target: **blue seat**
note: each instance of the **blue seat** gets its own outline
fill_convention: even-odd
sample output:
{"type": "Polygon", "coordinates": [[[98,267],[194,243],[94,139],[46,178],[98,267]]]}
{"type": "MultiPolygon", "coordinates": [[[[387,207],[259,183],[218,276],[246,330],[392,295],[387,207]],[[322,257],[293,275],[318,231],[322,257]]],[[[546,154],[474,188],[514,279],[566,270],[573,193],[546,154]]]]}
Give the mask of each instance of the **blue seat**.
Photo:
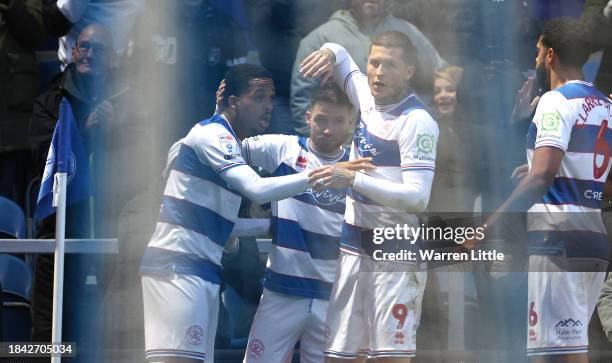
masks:
{"type": "Polygon", "coordinates": [[[222,293],[222,303],[227,310],[229,315],[228,324],[230,343],[230,348],[246,348],[248,340],[248,336],[239,337],[237,333],[237,326],[244,322],[240,320],[240,311],[246,309],[246,305],[242,298],[238,294],[231,286],[227,285],[222,293]]]}
{"type": "Polygon", "coordinates": [[[0,232],[11,236],[15,238],[26,238],[26,221],[24,213],[19,205],[12,201],[4,197],[0,197],[0,232]]]}
{"type": "Polygon", "coordinates": [[[33,278],[31,270],[27,264],[21,259],[11,255],[4,254],[0,254],[0,282],[2,287],[2,291],[6,294],[9,293],[27,301],[31,301],[31,289],[33,278]]]}
{"type": "Polygon", "coordinates": [[[2,331],[1,335],[4,341],[30,341],[31,337],[31,328],[32,326],[30,301],[31,297],[32,275],[30,268],[24,261],[12,255],[0,254],[0,278],[2,309],[2,331]]]}

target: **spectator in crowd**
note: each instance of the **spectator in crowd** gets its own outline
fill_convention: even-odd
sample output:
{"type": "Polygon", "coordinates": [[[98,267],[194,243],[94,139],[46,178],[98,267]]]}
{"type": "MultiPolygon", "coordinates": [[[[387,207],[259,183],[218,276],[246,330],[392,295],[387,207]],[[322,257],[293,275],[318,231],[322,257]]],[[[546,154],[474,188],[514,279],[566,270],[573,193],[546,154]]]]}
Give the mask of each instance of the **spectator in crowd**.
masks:
{"type": "Polygon", "coordinates": [[[31,166],[29,162],[28,125],[34,99],[39,92],[38,66],[34,51],[38,45],[42,43],[46,37],[41,0],[0,0],[0,195],[13,200],[24,206],[24,197],[26,186],[31,175],[29,170],[31,166]]]}
{"type": "Polygon", "coordinates": [[[267,133],[294,134],[294,126],[291,121],[293,119],[290,108],[290,87],[293,64],[300,40],[318,26],[328,20],[332,13],[338,9],[345,0],[246,0],[249,10],[249,14],[254,41],[260,53],[261,64],[271,71],[276,87],[276,94],[274,102],[274,108],[267,133]]]}
{"type": "MultiPolygon", "coordinates": [[[[433,225],[454,225],[460,216],[456,212],[468,214],[473,211],[477,190],[473,183],[475,164],[471,149],[473,142],[470,127],[457,100],[457,91],[463,72],[462,68],[455,66],[448,66],[434,73],[432,102],[430,108],[438,124],[440,134],[436,157],[436,169],[428,209],[430,213],[429,223],[433,225]]],[[[442,289],[443,281],[447,281],[453,272],[471,278],[464,270],[465,266],[450,267],[452,273],[434,270],[429,271],[423,301],[422,325],[418,333],[424,349],[435,351],[447,350],[448,335],[453,334],[449,329],[449,310],[447,294],[442,289]]],[[[473,321],[465,325],[466,332],[476,331],[473,321]]],[[[432,358],[428,362],[441,362],[445,360],[432,358]]],[[[465,304],[464,311],[467,315],[469,304],[465,304]]],[[[470,342],[466,340],[466,348],[471,348],[470,342]]]]}
{"type": "Polygon", "coordinates": [[[469,140],[472,135],[471,127],[465,118],[460,106],[457,101],[457,88],[461,79],[463,70],[455,66],[449,66],[435,73],[434,80],[434,88],[432,106],[440,131],[440,138],[443,142],[438,145],[437,156],[438,160],[428,209],[433,212],[472,212],[477,192],[472,179],[474,175],[472,168],[474,164],[470,147],[474,143],[469,140]]]}
{"type": "Polygon", "coordinates": [[[441,56],[450,63],[456,64],[456,60],[454,56],[457,44],[455,35],[451,26],[456,17],[460,15],[463,7],[462,0],[456,0],[452,1],[444,0],[411,0],[409,1],[396,1],[393,3],[392,12],[395,16],[408,22],[415,26],[431,41],[435,48],[439,50],[441,56]]]}
{"type": "Polygon", "coordinates": [[[125,62],[131,73],[136,75],[137,88],[147,97],[149,113],[158,119],[160,127],[157,138],[159,144],[157,159],[162,166],[167,150],[173,142],[185,135],[195,123],[210,116],[215,108],[215,93],[218,85],[227,69],[232,66],[245,63],[257,64],[256,52],[249,39],[239,1],[232,1],[237,7],[230,13],[222,0],[182,1],[149,0],[135,25],[133,38],[134,42],[133,56],[125,62]]]}
{"type": "MultiPolygon", "coordinates": [[[[38,167],[44,165],[49,145],[57,119],[59,103],[62,97],[66,97],[71,105],[87,150],[91,154],[94,188],[97,199],[95,219],[97,223],[107,223],[110,215],[115,219],[122,206],[134,193],[139,187],[129,184],[142,185],[142,181],[136,181],[135,168],[142,168],[140,178],[147,180],[147,169],[150,165],[143,165],[133,160],[146,160],[146,151],[148,132],[140,123],[145,116],[137,115],[141,110],[124,107],[133,104],[136,96],[128,84],[128,79],[116,71],[111,71],[111,66],[116,56],[113,46],[111,33],[103,25],[91,24],[82,31],[72,52],[74,60],[55,80],[48,90],[38,97],[35,102],[30,131],[30,141],[35,151],[38,167]],[[107,181],[109,170],[113,170],[112,184],[107,181]],[[105,176],[97,182],[97,175],[105,176]]],[[[115,227],[98,228],[97,234],[115,234],[115,227]]]]}
{"type": "Polygon", "coordinates": [[[601,61],[595,81],[595,85],[606,94],[612,94],[612,1],[606,0],[586,0],[581,20],[584,28],[587,41],[591,43],[593,51],[603,50],[601,61]]]}
{"type": "MultiPolygon", "coordinates": [[[[148,163],[149,148],[152,143],[148,138],[148,131],[144,124],[145,118],[140,110],[128,109],[125,105],[142,104],[126,84],[126,80],[113,72],[111,66],[115,55],[111,33],[98,23],[86,26],[79,36],[72,52],[73,63],[69,64],[47,91],[36,99],[31,122],[30,137],[41,172],[58,115],[60,100],[65,97],[70,103],[87,153],[91,162],[93,203],[88,200],[68,206],[66,232],[67,238],[116,237],[118,218],[123,207],[150,179],[155,167],[148,163]]],[[[64,324],[65,339],[81,343],[80,361],[92,363],[93,359],[87,351],[93,348],[100,332],[98,328],[91,329],[96,311],[100,308],[101,296],[109,280],[108,260],[89,255],[69,255],[66,259],[65,275],[64,324]],[[86,288],[86,277],[92,274],[97,278],[97,289],[86,288]]],[[[50,341],[53,255],[40,255],[37,261],[33,302],[33,338],[37,341],[50,341]]],[[[47,218],[42,224],[39,235],[49,237],[53,232],[53,218],[47,218]]]]}
{"type": "Polygon", "coordinates": [[[62,65],[62,69],[72,62],[72,51],[79,35],[89,24],[99,24],[104,26],[110,31],[113,41],[113,47],[119,56],[126,52],[135,18],[142,10],[146,0],[54,0],[46,7],[45,12],[46,17],[45,21],[47,28],[51,34],[60,38],[59,42],[58,57],[62,65]]]}
{"type": "Polygon", "coordinates": [[[419,72],[415,76],[412,82],[415,89],[422,94],[431,88],[432,77],[434,71],[445,65],[445,61],[440,57],[437,51],[423,34],[411,24],[395,17],[389,13],[386,0],[371,1],[359,0],[350,0],[350,10],[339,10],[333,14],[329,21],[318,27],[305,37],[300,43],[293,69],[291,88],[291,110],[293,115],[295,133],[306,136],[309,132],[303,117],[309,106],[309,99],[310,93],[317,81],[304,79],[300,74],[299,69],[300,62],[327,42],[342,44],[351,55],[362,72],[366,72],[366,63],[372,37],[386,31],[398,31],[407,35],[415,46],[417,51],[419,72]]]}
{"type": "MultiPolygon", "coordinates": [[[[612,1],[606,0],[585,0],[584,9],[580,20],[584,27],[586,40],[591,43],[592,51],[602,50],[601,62],[594,82],[597,87],[612,98],[612,1]]],[[[612,278],[608,273],[598,304],[598,314],[594,314],[589,325],[589,336],[593,338],[591,344],[595,350],[611,350],[612,344],[612,278]],[[607,340],[600,336],[603,331],[607,340]]],[[[608,240],[612,242],[612,185],[607,182],[604,191],[602,206],[602,219],[608,232],[608,240]]]]}

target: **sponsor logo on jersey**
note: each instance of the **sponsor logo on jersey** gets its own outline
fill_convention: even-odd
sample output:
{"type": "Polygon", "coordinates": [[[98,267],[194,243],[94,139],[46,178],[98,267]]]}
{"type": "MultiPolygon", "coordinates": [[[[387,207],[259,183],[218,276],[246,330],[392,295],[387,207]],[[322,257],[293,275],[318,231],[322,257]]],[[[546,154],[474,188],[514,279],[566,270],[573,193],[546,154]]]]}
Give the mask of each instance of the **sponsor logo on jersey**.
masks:
{"type": "Polygon", "coordinates": [[[265,350],[265,347],[262,341],[258,339],[253,339],[249,345],[248,352],[250,358],[257,360],[262,358],[264,354],[265,350]]]}
{"type": "Polygon", "coordinates": [[[556,112],[550,113],[543,113],[542,117],[538,126],[538,139],[544,138],[548,138],[561,139],[561,118],[560,114],[556,112]]]}
{"type": "Polygon", "coordinates": [[[435,139],[434,135],[426,133],[422,133],[417,135],[416,148],[418,150],[409,152],[408,155],[411,159],[418,161],[433,162],[435,161],[434,154],[435,143],[435,139]]]}
{"type": "Polygon", "coordinates": [[[359,153],[362,157],[372,157],[377,155],[381,153],[379,152],[373,144],[368,142],[365,133],[365,126],[364,121],[360,120],[354,136],[357,146],[359,153]]]}
{"type": "Polygon", "coordinates": [[[191,325],[186,331],[186,336],[189,343],[193,345],[199,345],[202,343],[203,333],[203,329],[201,326],[197,325],[191,325]]]}
{"type": "Polygon", "coordinates": [[[426,133],[422,133],[417,135],[417,149],[419,153],[427,154],[431,154],[433,152],[434,144],[434,136],[431,134],[426,133]]]}
{"type": "Polygon", "coordinates": [[[581,338],[583,334],[583,323],[579,320],[570,319],[560,320],[554,327],[554,332],[558,339],[569,340],[573,340],[581,338]]]}
{"type": "Polygon", "coordinates": [[[583,326],[582,322],[580,320],[576,320],[569,318],[571,319],[562,320],[558,322],[555,326],[555,328],[562,327],[578,327],[583,326]]]}
{"type": "Polygon", "coordinates": [[[316,191],[310,188],[303,193],[309,195],[315,200],[317,204],[321,205],[328,206],[340,203],[341,204],[345,204],[346,196],[344,193],[338,193],[334,191],[327,189],[319,191],[316,191]]]}
{"type": "Polygon", "coordinates": [[[541,127],[543,131],[547,131],[552,132],[559,131],[560,127],[560,115],[557,113],[544,113],[542,117],[541,127]]]}
{"type": "Polygon", "coordinates": [[[308,163],[308,159],[304,156],[300,155],[301,156],[298,156],[295,166],[301,168],[306,168],[306,167],[308,163]]]}

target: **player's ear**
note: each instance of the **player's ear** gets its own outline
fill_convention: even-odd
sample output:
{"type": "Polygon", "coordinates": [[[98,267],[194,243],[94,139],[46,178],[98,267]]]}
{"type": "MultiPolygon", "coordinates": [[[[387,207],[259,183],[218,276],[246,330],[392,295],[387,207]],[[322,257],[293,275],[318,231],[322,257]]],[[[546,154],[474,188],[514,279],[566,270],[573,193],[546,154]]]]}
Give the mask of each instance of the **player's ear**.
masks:
{"type": "Polygon", "coordinates": [[[238,98],[234,95],[232,95],[228,97],[228,104],[229,108],[234,109],[238,108],[237,107],[238,98]]]}
{"type": "Polygon", "coordinates": [[[305,114],[305,118],[306,122],[309,127],[311,126],[311,119],[312,115],[310,111],[311,110],[307,110],[305,114]]]}
{"type": "Polygon", "coordinates": [[[555,55],[556,55],[554,49],[552,48],[548,48],[546,51],[546,55],[545,59],[547,64],[552,65],[555,55]]]}
{"type": "Polygon", "coordinates": [[[415,66],[411,65],[408,65],[406,71],[406,81],[410,81],[414,75],[415,71],[415,66]]]}

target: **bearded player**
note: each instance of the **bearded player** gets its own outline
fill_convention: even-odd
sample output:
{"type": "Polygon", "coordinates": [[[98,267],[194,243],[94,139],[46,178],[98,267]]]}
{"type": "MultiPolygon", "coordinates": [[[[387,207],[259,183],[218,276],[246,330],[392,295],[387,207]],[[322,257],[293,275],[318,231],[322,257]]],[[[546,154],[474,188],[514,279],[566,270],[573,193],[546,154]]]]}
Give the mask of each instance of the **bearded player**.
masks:
{"type": "Polygon", "coordinates": [[[583,80],[582,67],[589,56],[588,45],[582,37],[580,22],[569,18],[561,18],[548,21],[537,43],[536,78],[547,91],[541,98],[527,136],[527,155],[529,171],[510,196],[487,221],[486,228],[503,227],[503,212],[527,210],[529,265],[528,288],[528,323],[527,352],[534,362],[588,362],[588,341],[587,328],[603,285],[610,251],[600,212],[600,205],[604,186],[610,170],[611,120],[611,101],[591,84],[583,80]]]}
{"type": "MultiPolygon", "coordinates": [[[[295,345],[299,341],[300,359],[301,363],[319,363],[324,361],[327,307],[335,276],[339,251],[341,229],[345,207],[345,191],[328,189],[316,191],[311,188],[305,192],[272,204],[273,244],[269,256],[264,283],[264,291],[252,325],[244,362],[284,363],[290,361],[295,345]]],[[[304,116],[311,131],[309,138],[284,135],[265,135],[249,138],[243,141],[243,154],[246,162],[253,166],[261,167],[273,175],[287,175],[347,161],[350,153],[342,146],[352,130],[354,116],[351,104],[344,93],[334,84],[330,82],[324,87],[316,87],[311,94],[310,107],[304,116]]]]}

